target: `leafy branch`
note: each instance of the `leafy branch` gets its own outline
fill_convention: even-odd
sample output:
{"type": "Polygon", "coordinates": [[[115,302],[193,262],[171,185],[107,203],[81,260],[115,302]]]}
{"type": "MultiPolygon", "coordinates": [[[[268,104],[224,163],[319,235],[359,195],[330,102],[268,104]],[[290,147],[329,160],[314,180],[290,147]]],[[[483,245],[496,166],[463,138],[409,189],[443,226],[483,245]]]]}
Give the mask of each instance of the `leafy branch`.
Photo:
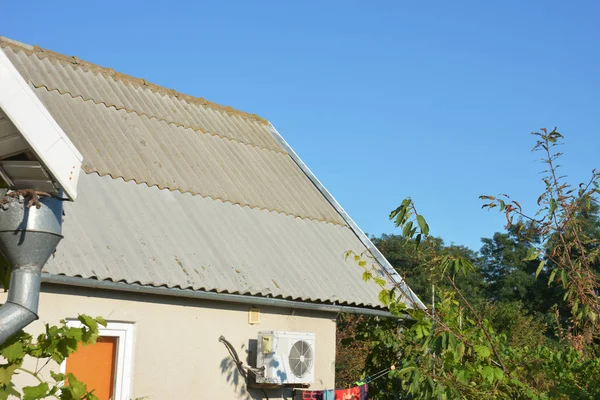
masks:
{"type": "Polygon", "coordinates": [[[460,284],[475,272],[471,259],[440,249],[440,241],[431,235],[429,225],[408,197],[389,215],[396,227],[400,228],[405,241],[416,249],[419,268],[429,271],[429,283],[438,287],[435,308],[420,309],[405,286],[393,285],[379,276],[380,267],[368,253],[361,254],[349,253],[363,270],[363,280],[374,280],[381,288],[380,301],[396,315],[407,314],[412,318],[404,321],[402,330],[395,339],[396,349],[401,355],[395,361],[402,367],[388,374],[400,384],[401,391],[417,399],[442,398],[512,399],[517,398],[543,399],[552,398],[600,398],[600,359],[596,357],[594,339],[600,337],[598,318],[599,314],[597,266],[600,259],[599,239],[586,234],[586,218],[598,208],[600,174],[594,171],[588,181],[574,188],[558,173],[561,154],[555,150],[564,137],[559,132],[542,129],[536,136],[534,151],[540,151],[546,167],[542,181],[546,187],[538,200],[539,209],[535,215],[527,215],[520,203],[503,194],[496,196],[480,196],[486,203],[483,208],[497,209],[505,215],[508,229],[527,239],[528,246],[522,247],[527,254],[521,262],[538,266],[534,276],[549,273],[548,286],[558,281],[571,314],[566,327],[559,317],[559,306],[553,308],[560,340],[567,339],[572,346],[555,347],[546,341],[535,341],[533,346],[513,346],[504,333],[497,333],[486,317],[486,306],[472,303],[460,284]]]}
{"type": "Polygon", "coordinates": [[[41,371],[52,361],[58,364],[62,363],[67,357],[76,351],[79,345],[89,345],[95,343],[99,334],[99,326],[106,326],[106,322],[100,317],[94,318],[82,314],[78,318],[82,325],[81,327],[69,327],[63,319],[59,327],[46,324],[44,333],[38,335],[37,340],[33,341],[33,336],[22,330],[0,346],[0,354],[4,359],[5,363],[0,363],[0,400],[5,400],[12,396],[25,400],[37,400],[47,398],[53,398],[61,400],[99,400],[92,391],[88,391],[86,385],[80,381],[72,374],[65,374],[49,371],[54,382],[49,382],[42,379],[41,371]],[[26,373],[36,379],[40,383],[35,386],[27,386],[22,388],[22,394],[12,380],[18,372],[26,373]],[[44,361],[43,365],[33,371],[22,366],[27,358],[32,358],[44,361]]]}
{"type": "Polygon", "coordinates": [[[543,153],[542,162],[547,165],[542,180],[546,189],[539,197],[537,202],[540,208],[533,217],[525,213],[517,202],[507,203],[508,196],[479,196],[482,199],[491,201],[481,207],[490,209],[496,207],[507,216],[507,226],[511,226],[516,215],[518,230],[524,230],[523,218],[531,222],[526,236],[533,247],[525,260],[541,259],[535,275],[539,275],[546,266],[551,269],[548,281],[550,286],[557,277],[565,292],[564,298],[569,302],[572,323],[568,330],[572,345],[580,351],[583,349],[582,339],[589,344],[592,337],[598,333],[597,320],[600,315],[600,303],[597,295],[599,283],[598,278],[593,269],[593,263],[597,261],[600,255],[597,239],[588,238],[584,233],[585,214],[591,212],[592,208],[597,205],[597,197],[600,193],[599,183],[600,173],[594,170],[588,181],[579,184],[577,188],[573,188],[559,172],[560,166],[557,162],[563,154],[554,149],[562,144],[563,136],[555,129],[549,132],[543,127],[540,132],[533,132],[537,139],[533,151],[543,153]]]}

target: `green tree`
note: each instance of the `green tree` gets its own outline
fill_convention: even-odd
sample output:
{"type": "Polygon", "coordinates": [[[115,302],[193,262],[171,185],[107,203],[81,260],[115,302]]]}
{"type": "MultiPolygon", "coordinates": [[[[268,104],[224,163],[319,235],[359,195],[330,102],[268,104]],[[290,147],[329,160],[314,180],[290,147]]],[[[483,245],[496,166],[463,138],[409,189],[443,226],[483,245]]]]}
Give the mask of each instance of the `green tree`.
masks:
{"type": "MultiPolygon", "coordinates": [[[[516,225],[509,226],[506,233],[495,233],[492,238],[483,238],[478,267],[486,282],[486,291],[485,295],[488,300],[500,302],[518,302],[522,304],[525,310],[541,315],[547,316],[552,310],[554,305],[561,302],[561,296],[559,288],[547,285],[549,274],[545,270],[540,272],[541,276],[537,280],[536,273],[539,266],[539,260],[534,259],[528,260],[527,257],[530,252],[535,249],[526,235],[518,231],[516,225]]],[[[536,237],[532,240],[538,241],[536,237]]]]}
{"type": "MultiPolygon", "coordinates": [[[[495,294],[496,298],[509,297],[510,301],[488,303],[488,308],[476,305],[468,299],[462,287],[461,276],[469,277],[475,270],[472,261],[459,254],[440,251],[429,231],[429,227],[410,199],[406,199],[390,216],[406,238],[419,244],[421,267],[429,271],[431,283],[436,283],[438,300],[435,309],[406,308],[404,300],[408,297],[401,287],[387,288],[382,284],[381,299],[395,315],[409,314],[410,319],[399,334],[394,335],[401,357],[395,356],[400,368],[389,373],[399,390],[389,396],[429,399],[470,398],[476,399],[555,398],[600,398],[600,360],[593,349],[599,328],[598,276],[596,269],[599,257],[597,238],[591,234],[589,214],[593,212],[598,197],[600,174],[594,171],[590,180],[573,188],[558,175],[556,162],[560,155],[553,150],[563,137],[556,130],[550,131],[535,132],[537,140],[534,150],[542,152],[547,167],[544,178],[546,189],[538,201],[541,209],[532,217],[524,212],[519,203],[506,196],[481,196],[488,201],[483,207],[497,208],[506,215],[508,227],[514,226],[519,241],[521,233],[528,243],[524,246],[513,246],[515,237],[497,237],[496,243],[491,242],[488,257],[488,282],[500,290],[507,288],[504,293],[495,294]],[[547,285],[554,286],[560,291],[568,310],[565,327],[557,323],[559,346],[555,345],[542,335],[510,336],[497,331],[497,325],[513,325],[513,331],[536,322],[525,312],[523,304],[516,299],[529,295],[525,291],[513,290],[518,282],[507,278],[514,274],[523,277],[548,275],[547,285]],[[502,260],[502,253],[511,257],[511,262],[502,260]],[[494,246],[503,242],[509,246],[494,246]]],[[[378,266],[357,258],[368,278],[378,266]]],[[[533,289],[536,283],[526,278],[524,285],[533,289]]],[[[537,328],[543,334],[543,326],[537,328]]]]}
{"type": "Polygon", "coordinates": [[[350,387],[355,385],[357,381],[369,377],[380,377],[369,384],[369,398],[392,399],[398,398],[392,393],[398,393],[401,387],[398,381],[387,379],[386,373],[392,365],[397,364],[401,344],[398,333],[402,326],[401,321],[396,318],[371,317],[351,314],[343,314],[338,317],[338,340],[336,360],[336,386],[341,387],[350,387]]]}
{"type": "MultiPolygon", "coordinates": [[[[432,297],[432,283],[431,265],[433,261],[432,254],[459,256],[473,263],[477,263],[478,259],[477,253],[467,247],[454,245],[446,246],[442,238],[433,237],[428,241],[417,245],[414,239],[408,238],[402,235],[392,235],[384,234],[380,237],[371,237],[372,241],[413,290],[426,304],[430,304],[432,297]]],[[[485,298],[485,283],[482,275],[477,271],[466,277],[459,278],[466,297],[473,302],[478,303],[485,298]]],[[[444,287],[448,287],[446,282],[436,282],[444,287]]]]}

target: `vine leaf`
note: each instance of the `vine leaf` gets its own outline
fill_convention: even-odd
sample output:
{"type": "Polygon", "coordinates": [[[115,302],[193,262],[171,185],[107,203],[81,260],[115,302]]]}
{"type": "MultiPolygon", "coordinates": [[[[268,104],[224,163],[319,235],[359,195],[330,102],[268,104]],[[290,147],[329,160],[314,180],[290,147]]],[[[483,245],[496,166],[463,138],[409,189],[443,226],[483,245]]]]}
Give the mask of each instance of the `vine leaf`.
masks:
{"type": "Polygon", "coordinates": [[[23,388],[23,396],[22,400],[37,400],[45,398],[48,393],[49,387],[48,383],[43,382],[36,386],[29,386],[23,388]]]}
{"type": "Polygon", "coordinates": [[[14,362],[20,359],[24,358],[25,354],[23,350],[23,344],[19,341],[17,341],[3,348],[0,353],[6,360],[10,362],[14,362]]]}

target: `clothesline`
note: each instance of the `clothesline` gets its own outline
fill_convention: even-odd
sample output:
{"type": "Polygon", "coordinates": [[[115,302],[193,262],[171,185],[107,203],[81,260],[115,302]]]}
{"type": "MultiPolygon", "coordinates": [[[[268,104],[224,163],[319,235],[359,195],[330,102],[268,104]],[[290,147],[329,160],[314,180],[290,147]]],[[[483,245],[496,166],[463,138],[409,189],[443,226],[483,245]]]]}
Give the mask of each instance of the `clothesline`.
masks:
{"type": "Polygon", "coordinates": [[[355,385],[359,386],[363,384],[367,384],[376,380],[382,377],[387,373],[392,370],[395,370],[395,366],[393,364],[392,366],[378,372],[365,378],[365,379],[358,381],[354,383],[355,385]]]}

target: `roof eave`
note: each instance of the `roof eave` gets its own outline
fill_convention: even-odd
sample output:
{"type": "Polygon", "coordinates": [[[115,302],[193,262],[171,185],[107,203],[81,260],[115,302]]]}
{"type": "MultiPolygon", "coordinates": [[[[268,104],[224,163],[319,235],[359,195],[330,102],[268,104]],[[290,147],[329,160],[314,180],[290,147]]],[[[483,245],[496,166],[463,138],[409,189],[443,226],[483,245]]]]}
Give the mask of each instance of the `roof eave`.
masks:
{"type": "Polygon", "coordinates": [[[258,296],[252,296],[237,294],[210,292],[197,290],[161,287],[100,280],[43,273],[41,279],[43,283],[80,287],[90,289],[106,290],[140,294],[166,296],[182,298],[190,298],[200,300],[224,302],[250,305],[325,312],[338,313],[348,313],[384,317],[394,317],[389,311],[374,308],[350,306],[337,304],[324,304],[258,296]]]}

